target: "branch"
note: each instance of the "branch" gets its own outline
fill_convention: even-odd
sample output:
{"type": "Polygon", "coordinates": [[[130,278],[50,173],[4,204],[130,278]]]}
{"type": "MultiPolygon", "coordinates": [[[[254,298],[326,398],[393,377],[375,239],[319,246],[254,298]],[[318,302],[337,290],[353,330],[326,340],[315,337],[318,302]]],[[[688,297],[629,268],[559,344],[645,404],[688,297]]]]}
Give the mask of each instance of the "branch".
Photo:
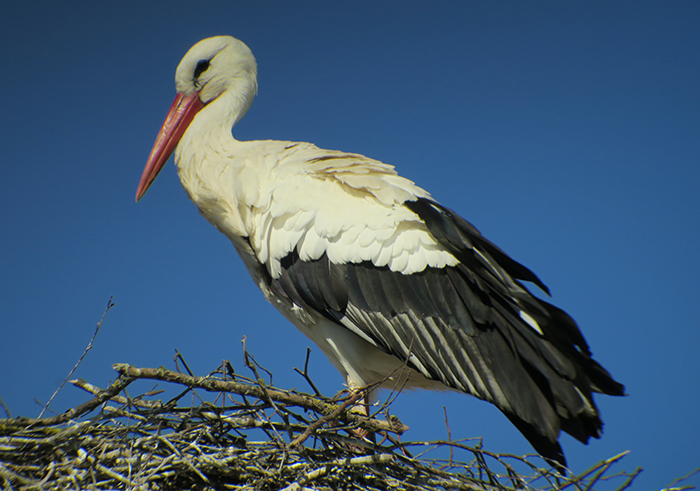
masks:
{"type": "MultiPolygon", "coordinates": [[[[255,397],[263,400],[268,397],[276,402],[298,406],[315,411],[324,415],[330,415],[338,408],[337,404],[322,401],[307,395],[277,390],[267,387],[263,390],[260,386],[246,384],[234,381],[225,381],[204,377],[195,377],[171,371],[163,367],[157,368],[137,368],[127,364],[116,364],[112,367],[122,375],[134,379],[138,378],[159,380],[186,385],[192,388],[200,388],[212,392],[233,392],[245,396],[255,397]]],[[[401,434],[409,428],[400,423],[368,418],[345,410],[339,419],[348,423],[354,423],[370,431],[383,431],[401,434]]]]}
{"type": "Polygon", "coordinates": [[[137,378],[126,376],[120,376],[116,381],[94,398],[74,408],[70,409],[63,414],[47,418],[18,418],[15,420],[7,420],[21,422],[23,426],[50,426],[60,424],[75,419],[95,409],[100,405],[114,397],[137,378]]]}

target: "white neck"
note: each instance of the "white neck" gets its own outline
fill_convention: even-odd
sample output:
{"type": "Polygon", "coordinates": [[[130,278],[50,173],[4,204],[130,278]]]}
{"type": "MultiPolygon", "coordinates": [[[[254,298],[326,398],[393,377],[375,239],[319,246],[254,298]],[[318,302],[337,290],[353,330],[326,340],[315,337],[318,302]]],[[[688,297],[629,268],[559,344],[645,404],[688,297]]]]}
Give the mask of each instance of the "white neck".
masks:
{"type": "Polygon", "coordinates": [[[197,147],[195,149],[223,144],[233,139],[231,132],[233,127],[243,116],[247,111],[252,103],[254,95],[252,90],[235,91],[231,90],[226,90],[204,107],[195,117],[182,138],[177,150],[176,159],[178,166],[182,166],[178,154],[182,155],[185,148],[197,147]]]}
{"type": "Polygon", "coordinates": [[[184,134],[175,152],[175,161],[180,179],[191,200],[196,204],[204,217],[221,230],[239,236],[248,235],[238,209],[222,208],[222,202],[237,204],[243,200],[240,187],[234,185],[237,165],[243,165],[244,159],[235,158],[243,152],[242,148],[245,144],[234,139],[232,135],[232,127],[246,112],[252,101],[252,97],[238,96],[234,91],[224,91],[221,95],[209,103],[197,114],[184,134]]]}

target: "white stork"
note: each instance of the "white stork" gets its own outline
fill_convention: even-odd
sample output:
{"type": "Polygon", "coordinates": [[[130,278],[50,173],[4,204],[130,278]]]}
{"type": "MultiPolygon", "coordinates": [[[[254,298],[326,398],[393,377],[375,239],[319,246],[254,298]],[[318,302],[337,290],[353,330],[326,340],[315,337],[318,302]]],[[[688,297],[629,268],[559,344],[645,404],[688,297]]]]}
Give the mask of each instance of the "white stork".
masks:
{"type": "Polygon", "coordinates": [[[322,349],[352,389],[379,383],[385,387],[454,389],[495,404],[543,456],[566,465],[558,438],[561,429],[583,442],[601,435],[602,423],[591,392],[622,396],[624,388],[595,360],[575,322],[565,312],[533,296],[520,281],[532,282],[548,293],[546,286],[528,269],[513,260],[457,214],[433,200],[427,192],[396,173],[394,167],[358,154],[321,149],[310,143],[268,140],[244,142],[234,139],[230,130],[249,109],[257,89],[257,68],[254,56],[244,43],[228,35],[201,40],[187,52],[176,70],[176,97],[157,138],[139,184],[136,200],[141,199],[173,151],[181,183],[203,216],[230,239],[262,294],[292,323],[322,349]]]}

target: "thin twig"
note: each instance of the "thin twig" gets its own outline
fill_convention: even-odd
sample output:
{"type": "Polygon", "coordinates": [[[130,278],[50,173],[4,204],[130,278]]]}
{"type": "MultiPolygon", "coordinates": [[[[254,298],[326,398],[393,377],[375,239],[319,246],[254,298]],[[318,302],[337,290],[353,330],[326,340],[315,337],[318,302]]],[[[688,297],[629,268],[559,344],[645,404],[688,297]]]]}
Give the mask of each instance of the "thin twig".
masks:
{"type": "Polygon", "coordinates": [[[174,357],[174,361],[179,372],[178,361],[179,359],[182,363],[188,374],[192,376],[193,374],[181,353],[180,354],[179,350],[175,349],[176,353],[174,357]]]}
{"type": "Polygon", "coordinates": [[[318,419],[308,426],[308,428],[303,433],[290,443],[290,447],[295,447],[301,444],[319,428],[328,422],[338,418],[346,410],[365,395],[364,391],[358,391],[339,406],[331,413],[318,419]]]}
{"type": "Polygon", "coordinates": [[[244,362],[245,366],[253,371],[254,374],[258,383],[264,386],[267,385],[272,385],[273,379],[273,374],[267,369],[258,363],[253,356],[253,355],[248,352],[246,348],[246,336],[244,336],[242,340],[242,345],[244,353],[244,362]],[[270,379],[269,384],[265,384],[261,377],[259,375],[257,368],[259,368],[267,373],[270,379]]]}
{"type": "Polygon", "coordinates": [[[314,392],[317,397],[322,397],[320,392],[311,379],[309,375],[308,368],[309,360],[310,358],[311,348],[307,347],[305,363],[304,364],[304,368],[303,372],[296,367],[294,367],[294,370],[301,375],[302,375],[314,392]]]}
{"type": "Polygon", "coordinates": [[[688,479],[694,475],[700,473],[700,467],[691,471],[685,475],[677,478],[667,486],[663,488],[663,491],[678,491],[683,490],[692,489],[695,487],[690,485],[688,486],[684,486],[678,487],[677,484],[683,481],[688,479]]]}
{"type": "Polygon", "coordinates": [[[123,390],[136,379],[127,375],[121,376],[100,394],[88,401],[59,415],[48,418],[21,418],[22,422],[29,426],[33,425],[48,426],[60,424],[79,417],[93,410],[100,405],[113,397],[123,390]]]}
{"type": "Polygon", "coordinates": [[[1,396],[0,397],[0,406],[2,406],[3,410],[8,418],[12,418],[11,413],[9,409],[5,403],[1,396]]]}
{"type": "MultiPolygon", "coordinates": [[[[244,360],[245,366],[252,370],[256,378],[257,383],[263,391],[263,398],[284,421],[284,418],[282,413],[268,393],[267,386],[262,378],[260,377],[256,367],[259,367],[270,375],[270,384],[272,384],[272,373],[258,364],[250,353],[246,350],[246,336],[244,336],[242,340],[242,346],[244,354],[244,360]]],[[[283,441],[281,436],[273,426],[273,430],[277,441],[283,446],[283,441]]],[[[270,420],[265,413],[263,413],[266,419],[270,420]]]]}
{"type": "Polygon", "coordinates": [[[114,305],[112,296],[109,300],[101,319],[98,323],[95,332],[80,358],[61,384],[52,395],[49,400],[45,405],[37,418],[42,418],[44,414],[49,407],[53,400],[68,381],[91,349],[96,338],[99,332],[107,313],[114,305]]]}
{"type": "MultiPolygon", "coordinates": [[[[452,442],[451,430],[450,427],[446,408],[447,407],[443,406],[444,417],[445,425],[447,430],[448,440],[450,442],[452,442]]],[[[454,457],[453,453],[454,449],[453,445],[449,445],[450,451],[450,458],[449,462],[451,466],[454,457]]]]}
{"type": "MultiPolygon", "coordinates": [[[[623,491],[629,487],[632,483],[635,478],[641,473],[643,469],[639,466],[633,473],[629,475],[627,480],[623,483],[623,485],[619,487],[616,491],[623,491]]],[[[688,489],[695,488],[693,487],[689,488],[686,489],[688,489]]]]}

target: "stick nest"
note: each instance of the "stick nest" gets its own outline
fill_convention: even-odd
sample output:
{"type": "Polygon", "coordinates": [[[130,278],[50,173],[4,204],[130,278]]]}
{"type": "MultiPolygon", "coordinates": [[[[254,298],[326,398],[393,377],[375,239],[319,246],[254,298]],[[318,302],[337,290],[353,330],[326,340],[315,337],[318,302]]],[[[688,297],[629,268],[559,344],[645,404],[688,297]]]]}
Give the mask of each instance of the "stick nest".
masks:
{"type": "Polygon", "coordinates": [[[10,490],[120,489],[139,490],[315,489],[412,490],[454,489],[461,490],[591,490],[605,482],[606,489],[625,489],[639,472],[611,474],[611,468],[624,454],[605,460],[579,476],[554,469],[539,456],[520,456],[492,453],[463,441],[400,442],[400,435],[406,428],[383,407],[384,418],[368,418],[351,411],[362,393],[344,393],[331,399],[321,396],[303,371],[316,395],[274,388],[259,377],[258,366],[246,352],[246,364],[254,374],[249,378],[235,373],[227,361],[207,376],[199,377],[163,368],[137,368],[124,364],[113,365],[120,376],[104,390],[79,379],[70,381],[95,396],[89,401],[58,416],[37,419],[19,418],[0,420],[0,487],[10,490]],[[163,381],[178,394],[164,402],[155,398],[164,391],[148,391],[136,397],[127,395],[126,387],[138,379],[163,381]],[[363,433],[376,434],[376,443],[356,436],[363,433]]]}

